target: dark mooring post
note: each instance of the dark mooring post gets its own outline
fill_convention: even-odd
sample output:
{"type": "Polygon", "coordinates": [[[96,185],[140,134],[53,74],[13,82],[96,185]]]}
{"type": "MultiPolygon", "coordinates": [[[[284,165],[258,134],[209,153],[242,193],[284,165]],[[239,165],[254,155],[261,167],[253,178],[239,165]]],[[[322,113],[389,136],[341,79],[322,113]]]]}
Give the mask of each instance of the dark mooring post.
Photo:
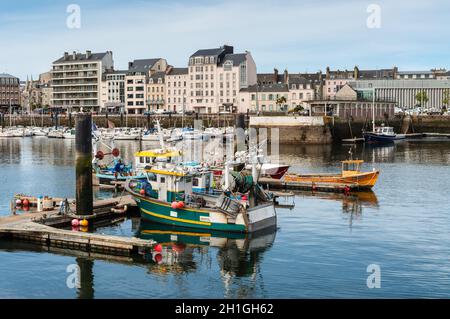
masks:
{"type": "Polygon", "coordinates": [[[4,114],[2,113],[0,113],[0,124],[2,129],[4,129],[4,114]]]}
{"type": "Polygon", "coordinates": [[[80,287],[78,290],[78,299],[94,299],[94,280],[93,269],[94,261],[84,258],[76,258],[77,263],[79,267],[80,272],[79,277],[80,283],[80,287]]]}
{"type": "Polygon", "coordinates": [[[55,113],[54,121],[55,119],[55,129],[58,129],[58,124],[59,126],[58,119],[58,111],[55,111],[54,115],[55,113]]]}
{"type": "Polygon", "coordinates": [[[121,112],[120,115],[120,127],[123,127],[123,112],[121,112]]]}
{"type": "Polygon", "coordinates": [[[245,151],[247,147],[246,148],[245,139],[245,116],[243,113],[239,113],[235,119],[236,135],[235,134],[236,147],[235,151],[245,151]]]}
{"type": "Polygon", "coordinates": [[[76,125],[76,142],[75,140],[76,148],[76,201],[77,215],[92,215],[93,211],[92,173],[92,121],[91,114],[85,113],[81,113],[76,116],[75,127],[76,125]]]}
{"type": "Polygon", "coordinates": [[[150,113],[147,113],[146,117],[147,119],[147,128],[149,131],[150,127],[150,113]]]}
{"type": "Polygon", "coordinates": [[[68,127],[71,128],[72,128],[72,112],[68,112],[68,127]]]}

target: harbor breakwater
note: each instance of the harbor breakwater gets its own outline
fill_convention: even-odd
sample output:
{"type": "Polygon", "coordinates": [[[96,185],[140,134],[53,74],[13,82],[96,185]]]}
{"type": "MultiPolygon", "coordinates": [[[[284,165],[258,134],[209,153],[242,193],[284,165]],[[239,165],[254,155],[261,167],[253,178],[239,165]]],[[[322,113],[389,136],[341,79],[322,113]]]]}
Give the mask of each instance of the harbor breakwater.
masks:
{"type": "Polygon", "coordinates": [[[257,117],[250,117],[249,122],[249,126],[258,130],[267,129],[267,135],[270,141],[276,134],[280,144],[328,144],[333,142],[333,140],[330,123],[329,119],[321,116],[261,116],[257,117]]]}
{"type": "MultiPolygon", "coordinates": [[[[384,124],[393,127],[395,132],[404,134],[411,133],[443,133],[450,134],[450,116],[420,116],[397,116],[391,119],[387,119],[384,121],[376,121],[376,125],[384,124]]],[[[338,142],[343,139],[348,139],[354,137],[361,137],[363,129],[371,130],[372,124],[371,120],[349,121],[343,119],[335,118],[331,126],[330,125],[333,137],[333,141],[338,142]]]]}

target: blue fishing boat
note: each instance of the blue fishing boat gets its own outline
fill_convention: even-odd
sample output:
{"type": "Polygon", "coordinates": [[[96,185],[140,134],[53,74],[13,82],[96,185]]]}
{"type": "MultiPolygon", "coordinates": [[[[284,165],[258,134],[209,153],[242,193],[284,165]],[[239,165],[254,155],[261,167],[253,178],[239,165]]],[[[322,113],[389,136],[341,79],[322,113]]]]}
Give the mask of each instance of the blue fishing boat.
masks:
{"type": "Polygon", "coordinates": [[[375,127],[373,131],[363,132],[363,136],[366,142],[369,143],[392,143],[396,141],[405,139],[407,135],[403,134],[396,134],[394,131],[393,127],[381,126],[379,127],[375,127]]]}

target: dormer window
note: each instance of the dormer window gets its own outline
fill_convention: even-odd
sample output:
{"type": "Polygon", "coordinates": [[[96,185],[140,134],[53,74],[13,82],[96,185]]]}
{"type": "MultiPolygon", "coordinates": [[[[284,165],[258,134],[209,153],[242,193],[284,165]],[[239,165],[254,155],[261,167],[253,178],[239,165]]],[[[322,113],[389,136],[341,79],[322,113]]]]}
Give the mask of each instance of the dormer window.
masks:
{"type": "Polygon", "coordinates": [[[296,89],[296,85],[294,84],[293,83],[291,88],[295,90],[296,89]]]}
{"type": "Polygon", "coordinates": [[[153,84],[153,80],[152,77],[149,81],[150,84],[153,84]]]}
{"type": "Polygon", "coordinates": [[[233,62],[229,60],[227,60],[224,64],[224,70],[227,71],[231,71],[233,66],[233,62]]]}

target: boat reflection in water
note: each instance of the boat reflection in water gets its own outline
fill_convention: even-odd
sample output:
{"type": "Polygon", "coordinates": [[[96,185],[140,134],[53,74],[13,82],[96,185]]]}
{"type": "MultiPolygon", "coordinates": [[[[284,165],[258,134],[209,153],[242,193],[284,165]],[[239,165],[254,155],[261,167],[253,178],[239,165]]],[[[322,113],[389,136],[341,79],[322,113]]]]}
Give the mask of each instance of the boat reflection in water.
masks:
{"type": "Polygon", "coordinates": [[[266,229],[261,232],[249,233],[251,234],[200,230],[190,228],[178,227],[142,221],[137,236],[143,239],[153,240],[162,245],[161,252],[154,251],[143,255],[148,262],[155,264],[150,268],[151,272],[166,273],[178,273],[191,272],[197,269],[196,262],[202,262],[203,258],[213,248],[217,248],[217,257],[221,272],[222,278],[225,282],[233,277],[255,276],[258,271],[259,263],[262,253],[271,247],[275,239],[276,227],[272,228],[266,229]],[[196,254],[200,255],[200,258],[196,258],[196,254]]]}
{"type": "Polygon", "coordinates": [[[349,216],[349,225],[351,229],[354,220],[358,220],[362,216],[363,208],[378,208],[379,206],[378,199],[376,195],[373,191],[364,191],[362,192],[353,192],[349,194],[337,193],[313,192],[296,192],[296,194],[306,197],[313,197],[325,200],[331,200],[335,201],[342,202],[342,212],[349,216]]]}

